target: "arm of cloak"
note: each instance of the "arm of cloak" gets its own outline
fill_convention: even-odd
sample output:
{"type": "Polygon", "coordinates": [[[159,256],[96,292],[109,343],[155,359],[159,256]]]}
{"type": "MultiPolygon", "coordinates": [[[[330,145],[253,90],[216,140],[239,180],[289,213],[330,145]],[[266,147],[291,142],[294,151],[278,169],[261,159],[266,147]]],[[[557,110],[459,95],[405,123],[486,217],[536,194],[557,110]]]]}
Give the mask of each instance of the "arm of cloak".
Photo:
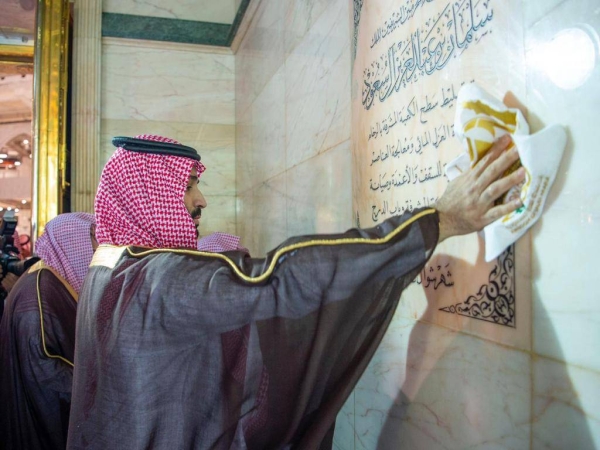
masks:
{"type": "MultiPolygon", "coordinates": [[[[263,259],[240,258],[233,269],[232,262],[216,257],[178,255],[168,271],[176,278],[168,287],[170,317],[177,320],[175,326],[180,330],[210,333],[232,330],[251,322],[275,317],[286,318],[302,317],[327,304],[351,299],[355,301],[378,294],[381,289],[392,289],[385,283],[394,282],[393,291],[398,295],[417,275],[433,252],[438,240],[438,217],[435,210],[428,209],[393,217],[370,229],[352,229],[342,234],[295,237],[286,241],[263,259]]],[[[148,274],[150,279],[161,279],[148,274]]],[[[156,267],[166,267],[158,263],[156,267]]]]}

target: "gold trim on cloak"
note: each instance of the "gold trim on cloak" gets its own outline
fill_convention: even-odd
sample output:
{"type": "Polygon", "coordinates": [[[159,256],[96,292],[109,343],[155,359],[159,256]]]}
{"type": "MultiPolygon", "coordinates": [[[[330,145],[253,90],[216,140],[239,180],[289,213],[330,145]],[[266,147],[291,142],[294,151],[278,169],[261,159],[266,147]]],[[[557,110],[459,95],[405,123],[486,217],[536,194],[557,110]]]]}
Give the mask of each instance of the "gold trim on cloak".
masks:
{"type": "Polygon", "coordinates": [[[37,271],[36,282],[37,297],[40,316],[41,337],[44,354],[49,358],[58,359],[66,363],[72,367],[74,367],[74,363],[59,355],[52,354],[48,351],[45,338],[44,315],[41,298],[40,285],[40,275],[43,270],[48,270],[62,283],[72,296],[77,303],[78,299],[78,294],[67,281],[63,278],[52,268],[47,265],[42,261],[39,261],[29,269],[29,273],[33,273],[37,271]]]}
{"type": "Polygon", "coordinates": [[[387,243],[409,226],[423,217],[436,213],[436,209],[427,209],[415,215],[400,225],[384,237],[372,239],[366,238],[316,239],[289,245],[281,248],[275,252],[266,271],[260,275],[252,277],[243,273],[233,260],[224,254],[185,249],[152,249],[136,252],[130,247],[101,245],[96,251],[89,267],[102,266],[113,269],[125,251],[132,257],[141,258],[151,254],[168,253],[197,256],[219,259],[227,263],[239,278],[249,283],[258,284],[268,279],[274,270],[277,262],[283,255],[301,248],[316,246],[331,246],[353,244],[359,244],[378,245],[387,243]]]}

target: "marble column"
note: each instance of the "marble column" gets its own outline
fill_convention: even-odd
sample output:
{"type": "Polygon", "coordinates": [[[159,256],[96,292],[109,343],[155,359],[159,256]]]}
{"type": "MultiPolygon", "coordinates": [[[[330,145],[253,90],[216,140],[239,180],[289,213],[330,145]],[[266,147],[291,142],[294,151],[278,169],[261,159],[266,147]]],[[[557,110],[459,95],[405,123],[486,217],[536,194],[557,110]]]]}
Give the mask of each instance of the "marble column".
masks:
{"type": "Polygon", "coordinates": [[[98,182],[99,166],[100,133],[101,51],[101,32],[102,0],[75,0],[74,5],[74,23],[72,89],[72,103],[71,182],[71,210],[76,211],[83,211],[92,212],[94,200],[98,182]]]}

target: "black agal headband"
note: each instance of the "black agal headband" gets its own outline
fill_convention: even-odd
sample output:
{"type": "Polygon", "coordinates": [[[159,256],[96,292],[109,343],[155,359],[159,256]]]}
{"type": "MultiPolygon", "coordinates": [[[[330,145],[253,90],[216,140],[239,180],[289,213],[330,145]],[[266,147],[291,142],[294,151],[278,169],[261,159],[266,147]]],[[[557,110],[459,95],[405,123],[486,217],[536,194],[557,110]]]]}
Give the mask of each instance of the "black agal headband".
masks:
{"type": "Polygon", "coordinates": [[[168,143],[128,137],[114,137],[112,140],[113,145],[130,151],[143,153],[185,157],[198,161],[201,159],[199,154],[194,148],[179,144],[168,143]]]}

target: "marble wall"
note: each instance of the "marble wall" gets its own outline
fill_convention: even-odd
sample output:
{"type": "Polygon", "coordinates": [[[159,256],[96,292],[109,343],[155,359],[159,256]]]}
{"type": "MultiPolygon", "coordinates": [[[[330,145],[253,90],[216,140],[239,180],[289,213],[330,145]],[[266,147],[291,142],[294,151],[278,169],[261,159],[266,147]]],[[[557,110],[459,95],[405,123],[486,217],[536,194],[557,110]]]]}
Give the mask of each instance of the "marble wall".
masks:
{"type": "Polygon", "coordinates": [[[252,0],[258,2],[248,10],[254,13],[247,28],[242,25],[245,34],[235,56],[236,74],[236,161],[238,208],[237,231],[254,255],[263,255],[291,235],[336,232],[352,226],[350,128],[350,81],[349,6],[346,1],[309,0],[252,0]]]}
{"type": "Polygon", "coordinates": [[[235,108],[234,57],[229,49],[196,45],[104,38],[102,42],[101,144],[100,163],[101,169],[115,149],[110,143],[113,136],[132,136],[140,134],[156,134],[171,137],[182,143],[197,148],[208,169],[200,180],[200,188],[207,199],[208,207],[203,215],[201,231],[202,236],[217,231],[235,233],[236,200],[235,173],[235,108]]]}
{"type": "Polygon", "coordinates": [[[129,0],[103,0],[103,11],[105,12],[143,16],[169,18],[206,22],[231,24],[233,21],[241,0],[196,0],[192,1],[180,0],[171,1],[159,0],[147,0],[143,1],[129,0]]]}
{"type": "MultiPolygon", "coordinates": [[[[430,295],[422,302],[422,286],[408,288],[386,337],[338,421],[336,444],[339,449],[424,449],[505,448],[518,449],[565,448],[590,449],[600,447],[600,429],[597,416],[600,385],[596,348],[599,342],[598,313],[591,280],[599,239],[597,193],[600,179],[592,168],[596,165],[593,119],[598,113],[600,82],[598,58],[598,34],[600,27],[595,1],[510,1],[472,2],[474,16],[460,15],[462,24],[483,21],[482,7],[494,9],[493,20],[473,30],[471,43],[447,63],[402,85],[404,98],[422,100],[431,92],[425,80],[435,78],[436,70],[443,74],[435,81],[438,88],[466,77],[477,81],[498,96],[510,90],[525,104],[533,133],[554,122],[568,126],[570,139],[562,165],[541,220],[516,247],[516,314],[514,328],[444,314],[439,308],[445,306],[443,295],[430,295]]],[[[361,9],[357,64],[361,64],[361,46],[368,53],[379,44],[377,33],[360,34],[368,21],[383,24],[388,36],[414,18],[415,28],[428,27],[448,11],[444,6],[461,7],[470,3],[405,1],[392,3],[399,13],[389,20],[392,2],[381,0],[374,2],[350,2],[361,9]]],[[[354,161],[363,164],[354,168],[357,182],[374,157],[364,124],[353,122],[353,144],[358,143],[354,161]]],[[[364,109],[363,66],[358,67],[353,77],[353,104],[364,109]]],[[[363,186],[354,186],[355,207],[362,213],[374,202],[363,186]]],[[[455,268],[454,282],[462,272],[467,279],[476,278],[481,264],[473,260],[455,268]]],[[[435,157],[443,161],[454,151],[445,142],[435,157]]],[[[427,103],[421,110],[421,124],[433,116],[427,103]]],[[[384,84],[372,108],[384,116],[379,100],[386,89],[384,84]]],[[[462,252],[476,242],[465,240],[459,247],[462,252]]],[[[352,119],[361,115],[355,108],[352,119]]],[[[430,97],[431,104],[442,99],[430,97]]]]}
{"type": "Polygon", "coordinates": [[[532,230],[532,284],[533,290],[532,319],[532,448],[600,448],[600,353],[595,350],[600,343],[600,305],[595,294],[594,281],[599,272],[595,265],[600,251],[600,177],[595,169],[600,163],[600,155],[597,150],[597,117],[600,110],[600,46],[598,38],[600,31],[600,15],[597,0],[524,1],[524,18],[527,71],[527,92],[526,103],[530,111],[530,121],[535,130],[549,123],[560,123],[568,127],[569,143],[542,219],[532,230]]]}
{"type": "MultiPolygon", "coordinates": [[[[474,58],[455,58],[450,75],[440,80],[440,86],[472,72],[497,95],[509,89],[526,105],[533,132],[555,121],[568,127],[570,138],[563,161],[545,208],[544,216],[517,246],[516,319],[514,326],[506,327],[439,312],[439,298],[427,298],[407,292],[376,355],[337,419],[334,447],[339,450],[370,449],[600,449],[599,401],[600,397],[600,360],[596,350],[600,342],[599,309],[594,295],[595,261],[599,251],[600,185],[594,128],[600,102],[599,45],[600,17],[594,0],[511,0],[507,2],[489,1],[495,12],[492,32],[480,38],[498,44],[474,58]],[[592,38],[590,45],[580,34],[558,33],[574,26],[592,38]],[[487,60],[490,54],[509,65],[498,70],[487,60]]],[[[335,0],[260,0],[236,56],[236,128],[238,233],[254,254],[261,255],[290,235],[343,230],[354,223],[352,181],[358,175],[351,152],[351,92],[360,97],[360,87],[351,83],[353,7],[379,2],[335,0]]],[[[427,9],[433,1],[408,0],[392,4],[404,10],[395,18],[400,19],[416,5],[427,9]]],[[[477,270],[476,257],[456,269],[462,271],[477,270]]],[[[467,242],[476,248],[483,244],[475,239],[467,242]]],[[[417,89],[412,95],[424,96],[427,92],[417,89]]],[[[371,46],[373,34],[365,37],[371,46]]]]}

